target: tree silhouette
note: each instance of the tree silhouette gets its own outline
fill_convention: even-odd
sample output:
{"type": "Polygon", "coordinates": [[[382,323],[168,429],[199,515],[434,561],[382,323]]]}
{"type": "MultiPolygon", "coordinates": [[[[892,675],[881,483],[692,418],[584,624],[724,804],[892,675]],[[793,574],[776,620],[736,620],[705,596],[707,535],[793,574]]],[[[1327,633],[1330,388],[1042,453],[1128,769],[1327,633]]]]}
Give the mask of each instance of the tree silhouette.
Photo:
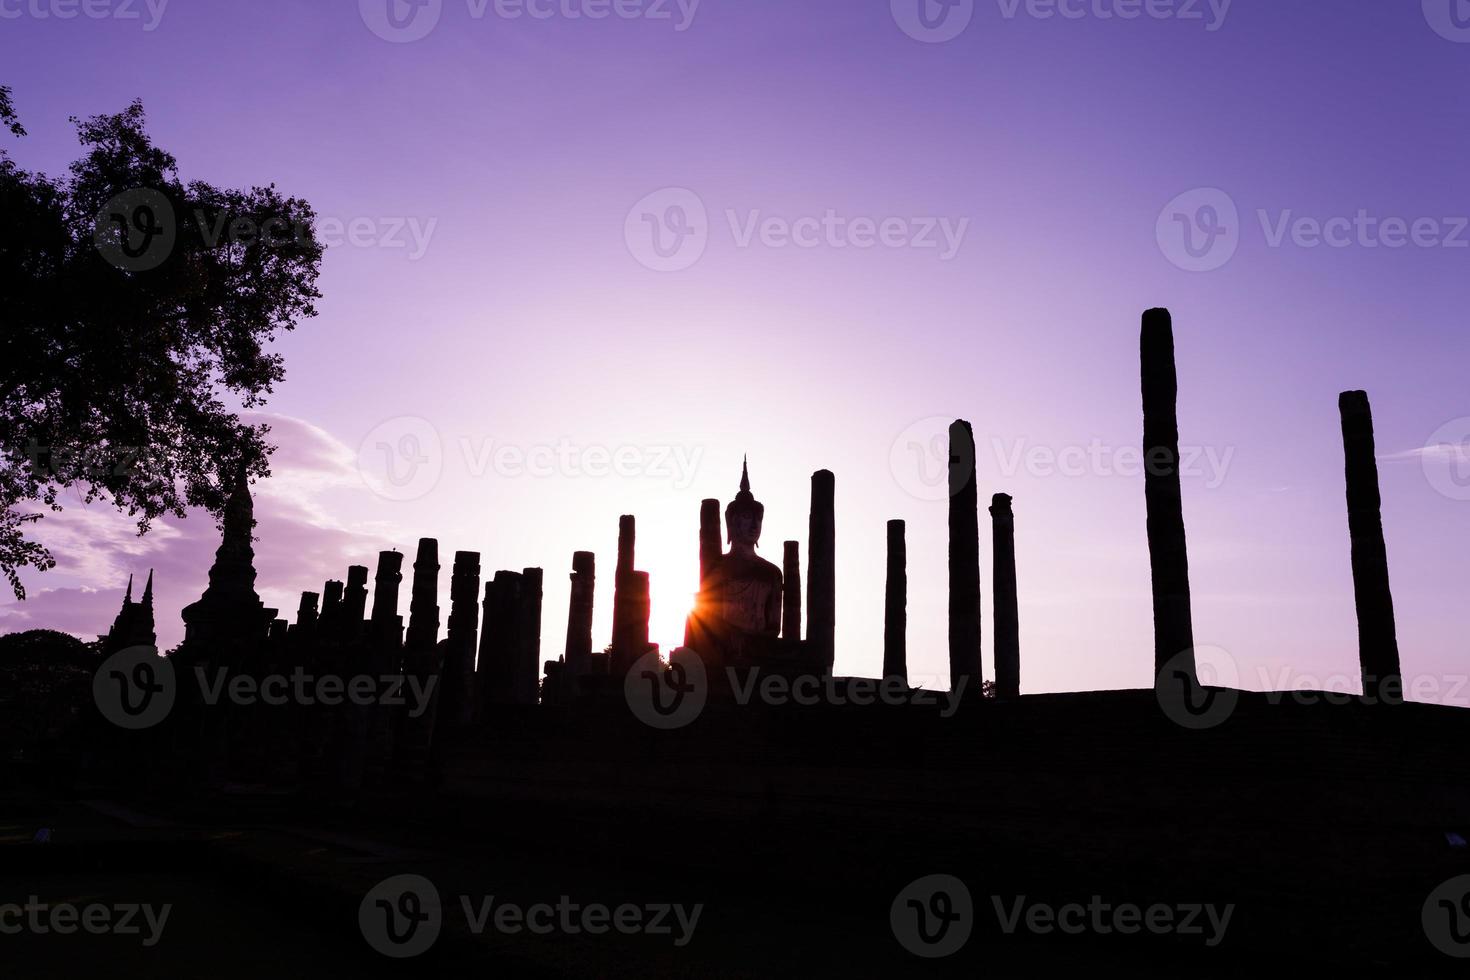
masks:
{"type": "MultiPolygon", "coordinates": [[[[24,171],[0,149],[0,213],[5,214],[8,234],[0,238],[0,304],[7,324],[0,336],[0,567],[18,598],[25,598],[18,569],[53,567],[50,552],[22,533],[70,487],[86,502],[105,499],[136,518],[140,535],[158,517],[198,506],[219,515],[240,468],[254,476],[268,475],[268,426],[244,424],[235,409],[257,406],[285,374],[280,357],[264,349],[277,334],[314,315],[322,247],[313,233],[314,213],[306,201],[282,196],[273,185],[239,190],[179,180],[175,158],[149,141],[141,102],[120,113],[73,121],[85,151],[62,180],[24,171]]],[[[0,120],[13,134],[23,135],[6,90],[0,88],[0,120]]]]}

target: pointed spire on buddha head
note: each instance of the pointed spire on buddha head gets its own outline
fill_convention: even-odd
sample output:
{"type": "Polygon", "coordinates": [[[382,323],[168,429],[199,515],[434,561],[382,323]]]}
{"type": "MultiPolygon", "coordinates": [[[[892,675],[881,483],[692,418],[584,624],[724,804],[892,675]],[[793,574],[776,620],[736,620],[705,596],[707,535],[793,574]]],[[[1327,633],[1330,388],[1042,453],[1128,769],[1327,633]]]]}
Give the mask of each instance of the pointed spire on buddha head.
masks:
{"type": "Polygon", "coordinates": [[[754,548],[760,537],[764,512],[764,505],[755,499],[750,489],[747,457],[743,464],[739,491],[735,498],[726,508],[725,516],[728,538],[732,545],[744,545],[754,548]]]}

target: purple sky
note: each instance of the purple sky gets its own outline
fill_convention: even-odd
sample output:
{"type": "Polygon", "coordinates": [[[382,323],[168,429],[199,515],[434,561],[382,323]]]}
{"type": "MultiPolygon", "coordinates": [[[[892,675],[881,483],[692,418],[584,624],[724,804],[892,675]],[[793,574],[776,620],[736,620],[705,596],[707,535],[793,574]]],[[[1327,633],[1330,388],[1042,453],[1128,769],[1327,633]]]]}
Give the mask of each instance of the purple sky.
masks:
{"type": "MultiPolygon", "coordinates": [[[[237,185],[274,182],[328,218],[320,316],[280,343],[289,376],[267,407],[277,418],[277,477],[258,488],[260,589],[268,602],[294,610],[298,592],[428,534],[442,542],[445,611],[451,552],[481,550],[485,569],[545,567],[544,653],[561,651],[572,551],[598,552],[598,642],[607,640],[618,514],[640,517],[639,565],[653,574],[654,641],[675,646],[695,585],[698,500],[734,495],[742,452],[767,515],[761,552],[779,562],[782,539],[805,539],[810,472],[829,467],[838,476],[838,672],[876,675],[881,662],[884,521],[909,521],[910,674],[934,686],[945,682],[945,500],[925,478],[941,471],[927,451],[949,418],[971,419],[980,445],[979,490],[1016,496],[1024,691],[1147,686],[1152,659],[1136,349],[1140,311],[1159,304],[1174,310],[1180,361],[1182,443],[1199,457],[1184,480],[1197,641],[1227,650],[1242,688],[1356,686],[1357,661],[1336,393],[1365,387],[1375,403],[1389,550],[1405,673],[1416,698],[1469,704],[1464,603],[1470,583],[1470,461],[1459,447],[1470,433],[1467,360],[1470,2],[1209,0],[974,0],[921,27],[915,0],[576,0],[431,4],[393,42],[384,0],[226,3],[95,0],[69,20],[66,0],[0,0],[0,69],[31,136],[4,144],[21,165],[59,174],[77,151],[69,116],[115,111],[141,96],[156,140],[178,156],[184,176],[237,185]],[[381,444],[412,449],[428,460],[403,487],[384,486],[381,444]]],[[[43,535],[61,560],[24,606],[0,605],[0,626],[106,630],[128,572],[158,567],[161,643],[180,639],[178,608],[198,596],[218,537],[207,518],[167,524],[138,540],[126,520],[96,506],[46,518],[43,535]]],[[[986,674],[992,677],[988,516],[982,534],[986,674]]]]}

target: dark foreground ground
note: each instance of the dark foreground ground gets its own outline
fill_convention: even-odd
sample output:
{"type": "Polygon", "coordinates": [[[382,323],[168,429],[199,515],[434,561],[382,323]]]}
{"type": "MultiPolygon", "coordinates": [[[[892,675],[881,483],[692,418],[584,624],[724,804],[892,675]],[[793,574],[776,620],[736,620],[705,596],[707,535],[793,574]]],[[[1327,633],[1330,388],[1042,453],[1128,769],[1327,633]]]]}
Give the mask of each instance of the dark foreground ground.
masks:
{"type": "MultiPolygon", "coordinates": [[[[658,733],[613,707],[509,716],[447,763],[441,785],[330,805],[257,784],[186,793],[136,777],[76,779],[52,764],[11,762],[0,787],[0,902],[172,905],[157,944],[145,948],[142,935],[0,933],[0,976],[221,977],[436,974],[474,970],[497,976],[1048,976],[1084,970],[1103,975],[1234,977],[1253,972],[1409,977],[1463,975],[1470,962],[1437,949],[1423,921],[1426,901],[1439,885],[1469,871],[1470,787],[1470,712],[1426,706],[1279,704],[1248,694],[1220,726],[1191,732],[1165,719],[1151,691],[1022,698],[946,719],[913,708],[710,708],[687,730],[658,733]],[[686,945],[669,935],[474,929],[461,900],[476,908],[489,897],[498,905],[701,906],[686,945]],[[1194,904],[1233,908],[1222,934],[1200,912],[1197,933],[1004,930],[1000,922],[1024,896],[1024,906],[1166,904],[1179,922],[1194,904]],[[421,956],[392,960],[371,947],[358,913],[379,882],[408,873],[429,880],[440,897],[441,933],[421,956]],[[969,938],[943,959],[890,913],[901,892],[931,874],[959,879],[970,894],[915,898],[929,912],[948,911],[969,938]]],[[[1470,903],[1459,923],[1470,955],[1470,903]]]]}

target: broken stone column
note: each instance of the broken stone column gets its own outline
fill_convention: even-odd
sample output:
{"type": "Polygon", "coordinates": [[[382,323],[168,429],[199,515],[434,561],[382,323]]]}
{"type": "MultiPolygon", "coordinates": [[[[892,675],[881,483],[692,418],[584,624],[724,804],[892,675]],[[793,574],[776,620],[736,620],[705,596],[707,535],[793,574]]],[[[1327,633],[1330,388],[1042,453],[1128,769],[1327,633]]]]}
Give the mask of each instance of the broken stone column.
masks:
{"type": "Polygon", "coordinates": [[[521,635],[521,629],[526,620],[522,602],[523,575],[503,570],[496,573],[492,582],[487,585],[479,670],[483,702],[490,704],[517,704],[517,663],[525,648],[521,635]]]}
{"type": "Polygon", "coordinates": [[[401,642],[401,619],[397,611],[399,590],[402,578],[401,570],[403,555],[395,550],[380,552],[376,575],[370,629],[375,652],[381,659],[377,669],[396,673],[398,653],[401,642]]]}
{"type": "Polygon", "coordinates": [[[335,636],[340,626],[342,610],[344,583],[337,580],[328,580],[324,585],[320,615],[318,619],[318,630],[324,636],[330,638],[335,636]]]}
{"type": "Polygon", "coordinates": [[[887,573],[886,578],[883,659],[883,678],[900,678],[907,685],[906,650],[906,602],[907,592],[905,522],[901,520],[890,520],[887,524],[887,573]]]}
{"type": "Polygon", "coordinates": [[[992,517],[996,695],[1003,698],[1018,698],[1020,673],[1018,607],[1012,499],[1008,494],[996,493],[989,511],[992,517]]]}
{"type": "Polygon", "coordinates": [[[481,568],[479,553],[460,551],[455,554],[451,582],[451,609],[448,620],[447,637],[443,644],[443,662],[440,686],[440,729],[452,731],[467,727],[473,720],[473,692],[478,621],[478,608],[481,568]]]}
{"type": "Polygon", "coordinates": [[[342,640],[349,642],[356,639],[361,635],[366,615],[367,591],[366,585],[369,571],[366,566],[350,566],[343,598],[340,626],[342,640]]]}
{"type": "Polygon", "coordinates": [[[1147,534],[1150,554],[1155,635],[1155,676],[1176,657],[1185,656],[1175,665],[1197,684],[1193,637],[1186,541],[1179,470],[1179,438],[1177,416],[1177,382],[1172,321],[1167,309],[1151,309],[1142,316],[1141,361],[1147,534]]]}
{"type": "Polygon", "coordinates": [[[314,627],[318,619],[318,604],[320,597],[318,593],[310,592],[302,592],[295,627],[300,630],[309,631],[314,627]]]}
{"type": "Polygon", "coordinates": [[[835,476],[830,470],[819,470],[812,475],[808,542],[807,621],[808,640],[813,658],[827,675],[831,675],[835,658],[835,476]]]}
{"type": "Polygon", "coordinates": [[[515,672],[515,699],[518,704],[536,704],[539,699],[541,661],[540,656],[543,591],[543,570],[539,568],[525,568],[522,573],[522,586],[519,608],[519,642],[515,672]]]}
{"type": "Polygon", "coordinates": [[[982,681],[981,658],[981,617],[976,449],[971,423],[958,419],[949,429],[950,449],[948,475],[949,503],[949,655],[952,691],[978,695],[982,681]]]}
{"type": "Polygon", "coordinates": [[[1351,556],[1358,621],[1360,663],[1365,698],[1396,704],[1402,701],[1402,678],[1381,511],[1381,500],[1371,408],[1366,391],[1342,392],[1339,403],[1345,454],[1346,493],[1351,541],[1351,556]]]}
{"type": "Polygon", "coordinates": [[[625,677],[634,664],[650,649],[649,621],[651,612],[650,581],[649,573],[635,570],[628,577],[623,590],[623,601],[625,605],[625,619],[622,633],[614,637],[612,653],[612,671],[615,677],[625,677]]]}
{"type": "Polygon", "coordinates": [[[614,575],[614,597],[613,601],[612,646],[618,648],[619,638],[626,635],[635,610],[631,607],[628,593],[629,581],[634,570],[636,541],[636,521],[633,515],[623,515],[619,522],[618,555],[614,575]]]}
{"type": "Polygon", "coordinates": [[[699,543],[700,565],[700,587],[702,591],[713,568],[723,554],[723,539],[721,521],[721,502],[717,499],[706,499],[701,502],[699,543]]]}
{"type": "Polygon", "coordinates": [[[802,606],[799,543],[795,541],[784,541],[783,562],[782,631],[782,637],[787,640],[800,641],[802,636],[802,606]]]}
{"type": "Polygon", "coordinates": [[[437,600],[438,575],[440,570],[437,539],[421,538],[413,568],[414,573],[410,599],[409,621],[404,646],[405,657],[411,672],[419,675],[432,674],[435,667],[433,663],[440,622],[440,611],[437,600]]]}
{"type": "Polygon", "coordinates": [[[578,552],[574,554],[566,642],[564,654],[568,693],[575,693],[579,678],[588,672],[593,642],[592,637],[595,588],[595,555],[591,552],[578,552]]]}

